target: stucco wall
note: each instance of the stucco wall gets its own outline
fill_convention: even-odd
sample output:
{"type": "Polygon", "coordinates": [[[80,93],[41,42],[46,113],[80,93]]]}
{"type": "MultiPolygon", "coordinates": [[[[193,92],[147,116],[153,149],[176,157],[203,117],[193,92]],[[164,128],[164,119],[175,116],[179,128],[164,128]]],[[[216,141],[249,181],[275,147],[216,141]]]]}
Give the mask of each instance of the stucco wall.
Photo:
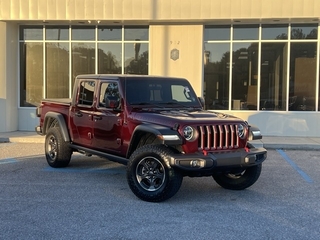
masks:
{"type": "Polygon", "coordinates": [[[191,83],[197,94],[197,95],[202,96],[202,77],[203,55],[203,25],[174,25],[160,26],[156,25],[154,26],[150,26],[150,39],[149,43],[150,51],[149,59],[150,65],[149,67],[150,75],[156,75],[182,77],[188,79],[191,83]],[[178,59],[175,59],[175,56],[171,56],[174,52],[179,54],[178,59]]]}

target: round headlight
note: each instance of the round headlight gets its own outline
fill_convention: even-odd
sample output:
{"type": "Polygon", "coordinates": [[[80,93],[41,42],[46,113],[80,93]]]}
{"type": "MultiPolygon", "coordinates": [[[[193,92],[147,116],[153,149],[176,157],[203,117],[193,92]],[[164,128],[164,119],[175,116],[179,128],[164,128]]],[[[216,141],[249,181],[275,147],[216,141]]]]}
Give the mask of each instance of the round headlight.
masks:
{"type": "Polygon", "coordinates": [[[190,126],[186,126],[183,130],[183,134],[186,140],[188,140],[188,141],[192,139],[194,135],[194,129],[190,126]]]}
{"type": "Polygon", "coordinates": [[[238,135],[240,138],[244,138],[245,136],[245,127],[241,124],[239,124],[237,130],[238,135]]]}

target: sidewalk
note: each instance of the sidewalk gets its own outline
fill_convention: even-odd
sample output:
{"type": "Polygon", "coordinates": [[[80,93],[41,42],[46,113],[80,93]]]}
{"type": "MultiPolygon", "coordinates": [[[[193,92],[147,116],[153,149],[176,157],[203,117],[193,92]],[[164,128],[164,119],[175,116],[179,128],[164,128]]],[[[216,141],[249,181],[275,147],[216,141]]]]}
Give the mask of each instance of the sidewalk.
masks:
{"type": "MultiPolygon", "coordinates": [[[[320,137],[292,137],[270,136],[264,136],[262,140],[258,140],[252,141],[253,145],[257,147],[264,147],[268,149],[285,149],[308,150],[320,150],[320,137]]],[[[44,136],[39,136],[36,132],[18,131],[13,131],[15,132],[0,133],[0,143],[16,142],[25,143],[44,143],[44,136]]]]}

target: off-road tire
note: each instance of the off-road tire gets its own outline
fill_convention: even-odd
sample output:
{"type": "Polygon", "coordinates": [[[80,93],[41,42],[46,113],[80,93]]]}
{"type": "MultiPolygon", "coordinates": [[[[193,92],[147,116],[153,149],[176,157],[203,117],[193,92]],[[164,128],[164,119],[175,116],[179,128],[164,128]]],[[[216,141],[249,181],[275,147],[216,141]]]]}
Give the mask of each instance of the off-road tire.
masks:
{"type": "Polygon", "coordinates": [[[226,189],[237,190],[242,190],[247,188],[254,184],[258,179],[261,173],[262,168],[262,164],[258,164],[260,165],[253,166],[248,168],[241,171],[229,172],[213,175],[214,180],[222,187],[226,189]]]}
{"type": "Polygon", "coordinates": [[[49,129],[46,135],[45,142],[45,153],[46,159],[48,163],[51,167],[58,168],[64,167],[68,166],[69,163],[71,158],[72,153],[72,149],[69,147],[68,143],[65,142],[62,136],[60,129],[58,127],[54,127],[49,129]]]}
{"type": "Polygon", "coordinates": [[[135,195],[142,200],[150,202],[159,202],[167,200],[176,194],[180,188],[182,183],[183,177],[181,173],[170,166],[169,161],[172,151],[163,145],[146,145],[137,149],[131,156],[127,168],[127,180],[130,188],[135,195]]]}

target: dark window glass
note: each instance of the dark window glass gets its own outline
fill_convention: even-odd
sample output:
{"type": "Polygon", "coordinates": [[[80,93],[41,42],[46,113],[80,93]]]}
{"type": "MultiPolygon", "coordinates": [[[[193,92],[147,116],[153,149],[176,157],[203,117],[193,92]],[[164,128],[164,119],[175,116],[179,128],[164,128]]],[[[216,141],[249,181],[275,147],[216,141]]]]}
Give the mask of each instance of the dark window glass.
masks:
{"type": "Polygon", "coordinates": [[[205,84],[204,89],[204,94],[206,106],[206,109],[217,109],[228,110],[229,106],[229,79],[230,57],[230,43],[209,43],[205,45],[205,50],[204,81],[205,84]]]}
{"type": "Polygon", "coordinates": [[[262,25],[262,40],[283,40],[288,39],[288,26],[286,25],[262,25]]]}
{"type": "Polygon", "coordinates": [[[25,107],[39,106],[40,102],[43,97],[42,93],[43,93],[43,43],[20,43],[20,106],[25,107]]]}
{"type": "Polygon", "coordinates": [[[297,43],[291,43],[290,60],[290,76],[289,95],[290,99],[289,104],[289,110],[294,111],[315,111],[315,100],[316,78],[316,64],[317,60],[316,57],[317,43],[297,43]]]}
{"type": "Polygon", "coordinates": [[[122,60],[121,56],[122,44],[120,43],[102,43],[98,44],[98,73],[116,74],[120,74],[121,72],[122,60]]]}
{"type": "Polygon", "coordinates": [[[43,40],[43,27],[41,26],[25,26],[20,28],[20,40],[43,40]]]}
{"type": "Polygon", "coordinates": [[[258,40],[259,34],[259,29],[257,25],[252,25],[254,26],[234,26],[233,31],[233,39],[236,40],[258,40]]]}
{"type": "Polygon", "coordinates": [[[126,43],[124,47],[125,57],[124,55],[125,60],[124,64],[125,64],[124,68],[124,72],[127,74],[138,74],[147,75],[148,73],[148,45],[149,44],[136,42],[137,43],[126,43]]]}
{"type": "Polygon", "coordinates": [[[69,43],[46,43],[46,98],[68,98],[69,96],[69,43]]]}
{"type": "Polygon", "coordinates": [[[66,26],[47,26],[46,29],[46,40],[69,40],[69,28],[66,26]]]}
{"type": "Polygon", "coordinates": [[[99,26],[98,31],[98,40],[103,41],[121,41],[122,39],[122,29],[121,27],[107,26],[99,26]]]}
{"type": "Polygon", "coordinates": [[[139,40],[143,41],[145,40],[149,40],[149,28],[147,27],[125,27],[124,30],[124,40],[130,41],[139,40]]]}
{"type": "Polygon", "coordinates": [[[80,83],[79,101],[78,102],[79,104],[91,106],[93,103],[94,96],[95,82],[93,81],[84,81],[80,83]]]}
{"type": "Polygon", "coordinates": [[[95,40],[95,28],[93,27],[74,26],[73,26],[72,27],[72,33],[71,31],[72,36],[72,40],[95,40]]]}
{"type": "Polygon", "coordinates": [[[72,83],[73,83],[76,76],[82,74],[94,74],[95,72],[95,44],[93,43],[85,43],[87,44],[81,43],[72,43],[72,83]]]}
{"type": "Polygon", "coordinates": [[[230,40],[230,26],[209,26],[204,29],[204,39],[205,41],[216,40],[230,40]]]}
{"type": "Polygon", "coordinates": [[[234,43],[233,46],[233,53],[232,84],[232,110],[248,109],[249,110],[257,110],[257,92],[258,70],[258,43],[234,43]]]}
{"type": "Polygon", "coordinates": [[[261,43],[261,61],[260,84],[260,110],[286,110],[286,106],[287,76],[287,59],[288,43],[261,43]]]}
{"type": "Polygon", "coordinates": [[[317,33],[318,33],[317,29],[317,25],[311,24],[313,25],[292,25],[291,28],[291,39],[317,39],[317,33]]]}

